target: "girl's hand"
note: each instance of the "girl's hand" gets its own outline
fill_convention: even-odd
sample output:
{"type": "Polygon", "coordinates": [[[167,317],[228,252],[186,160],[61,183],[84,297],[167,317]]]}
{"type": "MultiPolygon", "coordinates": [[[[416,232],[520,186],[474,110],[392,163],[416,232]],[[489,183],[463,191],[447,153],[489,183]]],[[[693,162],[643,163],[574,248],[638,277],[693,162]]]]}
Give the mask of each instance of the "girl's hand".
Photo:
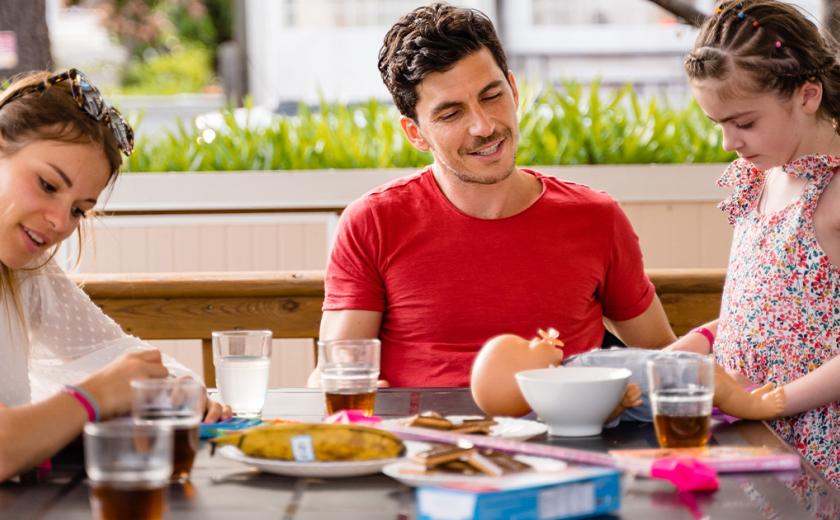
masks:
{"type": "Polygon", "coordinates": [[[125,414],[131,412],[132,395],[130,381],[134,379],[161,378],[168,376],[168,371],[162,363],[161,354],[157,349],[148,349],[126,353],[83,381],[80,386],[90,393],[98,406],[102,419],[125,414]]]}

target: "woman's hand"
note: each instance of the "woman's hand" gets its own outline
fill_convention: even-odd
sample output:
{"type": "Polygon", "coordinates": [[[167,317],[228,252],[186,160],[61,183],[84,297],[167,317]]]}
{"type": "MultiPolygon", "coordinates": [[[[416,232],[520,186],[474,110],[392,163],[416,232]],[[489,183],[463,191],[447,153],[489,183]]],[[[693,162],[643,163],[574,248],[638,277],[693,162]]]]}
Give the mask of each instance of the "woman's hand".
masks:
{"type": "Polygon", "coordinates": [[[132,379],[162,378],[168,376],[168,371],[162,363],[161,354],[157,349],[143,350],[128,352],[85,379],[80,385],[84,389],[91,394],[99,408],[102,419],[125,414],[131,412],[132,394],[130,383],[132,379]]]}
{"type": "Polygon", "coordinates": [[[206,388],[205,387],[204,398],[204,410],[205,410],[203,422],[208,423],[218,422],[221,420],[227,420],[231,419],[233,415],[231,407],[227,405],[224,405],[210,398],[206,392],[206,388]]]}

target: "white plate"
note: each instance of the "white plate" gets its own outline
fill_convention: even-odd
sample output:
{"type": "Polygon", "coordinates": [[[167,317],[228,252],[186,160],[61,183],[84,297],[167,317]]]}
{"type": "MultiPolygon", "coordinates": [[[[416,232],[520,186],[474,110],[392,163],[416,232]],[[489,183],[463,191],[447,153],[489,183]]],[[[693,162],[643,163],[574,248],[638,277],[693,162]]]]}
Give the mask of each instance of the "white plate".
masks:
{"type": "Polygon", "coordinates": [[[306,462],[288,461],[251,457],[245,455],[235,446],[228,445],[219,448],[218,453],[226,458],[254,467],[262,471],[281,475],[301,477],[321,477],[321,478],[358,476],[379,473],[385,465],[400,460],[396,458],[359,461],[313,462],[306,462]]]}
{"type": "MultiPolygon", "coordinates": [[[[514,487],[552,482],[567,469],[567,463],[554,459],[524,455],[514,455],[514,458],[531,466],[531,470],[498,477],[479,475],[464,475],[444,473],[424,473],[422,465],[405,458],[389,463],[382,468],[383,473],[409,486],[441,485],[454,484],[467,484],[479,486],[504,487],[514,487]]],[[[430,448],[428,444],[410,441],[405,441],[408,456],[430,448]]]]}
{"type": "MultiPolygon", "coordinates": [[[[525,440],[542,434],[547,431],[547,426],[543,423],[531,420],[508,417],[493,417],[497,424],[490,428],[490,435],[496,437],[504,438],[514,440],[525,440]]],[[[479,416],[472,416],[450,415],[445,417],[457,425],[465,419],[479,419],[483,417],[479,416]]],[[[390,419],[382,422],[387,423],[402,424],[405,419],[390,419]]]]}

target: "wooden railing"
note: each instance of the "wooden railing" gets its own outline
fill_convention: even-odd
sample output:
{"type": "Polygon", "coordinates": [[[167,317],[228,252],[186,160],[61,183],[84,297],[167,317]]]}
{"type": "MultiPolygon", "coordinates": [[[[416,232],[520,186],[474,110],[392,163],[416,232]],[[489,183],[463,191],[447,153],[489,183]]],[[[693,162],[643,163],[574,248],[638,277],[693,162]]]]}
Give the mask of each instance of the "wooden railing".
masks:
{"type": "MultiPolygon", "coordinates": [[[[210,339],[212,331],[230,329],[271,329],[275,338],[317,338],[324,294],[322,271],[283,272],[246,272],[149,274],[77,275],[75,279],[98,305],[128,332],[145,340],[202,339],[203,372],[207,386],[215,386],[210,339]]],[[[724,277],[723,269],[649,270],[648,274],[655,285],[675,332],[679,335],[701,323],[715,318],[718,314],[724,277]]]]}

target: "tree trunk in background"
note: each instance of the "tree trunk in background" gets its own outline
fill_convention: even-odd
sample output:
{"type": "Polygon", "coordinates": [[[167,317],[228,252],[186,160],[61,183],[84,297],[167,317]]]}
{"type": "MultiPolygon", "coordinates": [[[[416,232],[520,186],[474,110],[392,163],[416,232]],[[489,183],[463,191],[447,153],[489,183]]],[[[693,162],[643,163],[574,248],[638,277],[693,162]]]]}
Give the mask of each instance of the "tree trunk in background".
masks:
{"type": "Polygon", "coordinates": [[[704,13],[693,6],[689,0],[648,0],[676,16],[682,22],[697,27],[699,27],[707,17],[707,13],[704,13]]]}
{"type": "Polygon", "coordinates": [[[840,0],[823,0],[823,24],[828,33],[832,35],[834,39],[840,41],[840,0]]]}
{"type": "Polygon", "coordinates": [[[46,13],[45,0],[0,0],[0,31],[13,31],[16,39],[17,63],[13,68],[0,69],[0,81],[20,72],[38,69],[50,69],[52,65],[52,60],[49,35],[46,19],[46,13]]]}

